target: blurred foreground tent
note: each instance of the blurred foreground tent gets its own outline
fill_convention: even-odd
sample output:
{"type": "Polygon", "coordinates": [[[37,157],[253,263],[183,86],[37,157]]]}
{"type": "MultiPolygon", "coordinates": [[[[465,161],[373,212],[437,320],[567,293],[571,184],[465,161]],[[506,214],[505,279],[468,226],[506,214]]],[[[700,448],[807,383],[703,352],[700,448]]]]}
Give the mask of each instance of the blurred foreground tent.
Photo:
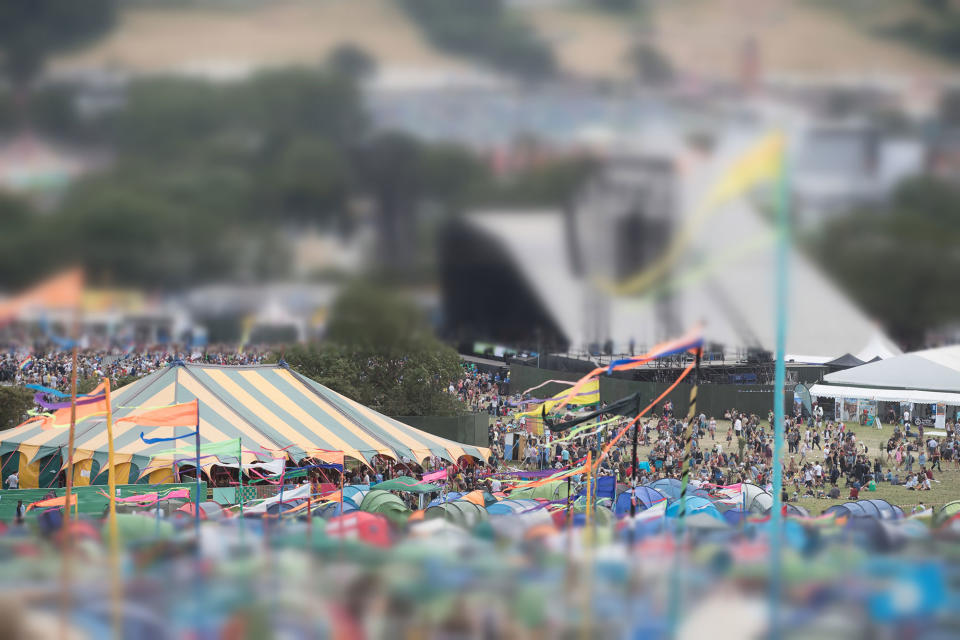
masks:
{"type": "MultiPolygon", "coordinates": [[[[220,443],[237,440],[236,452],[203,458],[201,464],[207,473],[212,465],[236,466],[236,458],[242,448],[244,466],[261,459],[286,456],[295,463],[323,451],[343,452],[344,456],[367,462],[377,455],[420,462],[432,455],[455,463],[462,455],[487,460],[490,450],[458,443],[420,431],[361,405],[281,365],[235,366],[200,365],[177,362],[113,392],[112,401],[115,420],[150,408],[198,400],[201,443],[220,443]]],[[[113,426],[119,482],[134,482],[149,470],[151,483],[170,481],[174,464],[194,465],[193,437],[179,441],[184,454],[170,455],[172,442],[148,443],[142,438],[180,436],[193,432],[193,428],[144,428],[132,422],[118,422],[113,426]]],[[[0,455],[6,464],[11,456],[18,456],[22,487],[37,487],[41,469],[59,470],[65,460],[69,429],[40,418],[0,434],[0,455]]],[[[93,479],[106,479],[107,447],[105,416],[93,416],[76,424],[75,463],[77,484],[90,484],[93,479]]],[[[17,467],[10,461],[4,472],[17,467]]]]}

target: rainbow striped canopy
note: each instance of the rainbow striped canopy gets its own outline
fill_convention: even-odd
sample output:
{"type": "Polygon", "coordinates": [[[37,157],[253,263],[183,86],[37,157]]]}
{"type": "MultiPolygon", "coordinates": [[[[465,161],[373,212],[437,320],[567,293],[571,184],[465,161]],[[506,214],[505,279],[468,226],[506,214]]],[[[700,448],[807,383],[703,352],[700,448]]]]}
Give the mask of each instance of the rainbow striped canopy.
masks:
{"type": "MultiPolygon", "coordinates": [[[[377,454],[397,459],[402,457],[419,462],[432,455],[454,462],[463,455],[485,460],[491,455],[488,448],[466,445],[420,431],[351,400],[281,365],[225,366],[177,362],[114,391],[111,397],[114,416],[114,441],[117,464],[133,463],[142,474],[157,468],[170,467],[175,461],[170,448],[185,451],[175,458],[190,462],[195,446],[193,437],[147,445],[141,438],[167,438],[193,433],[196,427],[142,427],[131,421],[116,422],[117,418],[158,407],[198,400],[201,443],[213,443],[239,439],[244,464],[286,455],[295,462],[320,455],[320,451],[342,452],[344,456],[368,462],[377,454]]],[[[0,434],[0,455],[19,450],[29,463],[59,452],[65,456],[69,430],[34,420],[0,434]]],[[[105,418],[99,415],[76,423],[74,463],[92,459],[105,468],[108,447],[105,418]]],[[[216,463],[216,459],[201,461],[204,468],[216,463]]],[[[236,464],[236,458],[225,462],[236,464]]]]}

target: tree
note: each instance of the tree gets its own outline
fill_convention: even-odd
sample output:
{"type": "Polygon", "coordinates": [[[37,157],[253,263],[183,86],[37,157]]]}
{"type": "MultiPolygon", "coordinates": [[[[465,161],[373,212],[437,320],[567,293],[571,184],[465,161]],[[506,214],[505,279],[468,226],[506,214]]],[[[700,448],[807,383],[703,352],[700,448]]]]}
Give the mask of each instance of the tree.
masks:
{"type": "Polygon", "coordinates": [[[505,8],[502,0],[402,0],[402,6],[418,24],[432,44],[440,49],[477,60],[505,73],[529,80],[548,78],[556,72],[556,61],[552,50],[531,27],[505,8]]]}
{"type": "Polygon", "coordinates": [[[340,45],[333,50],[328,57],[328,65],[337,73],[357,81],[368,78],[376,71],[377,63],[371,55],[356,45],[346,43],[340,45]]]}
{"type": "Polygon", "coordinates": [[[361,284],[347,289],[337,300],[332,310],[326,342],[296,346],[286,351],[284,358],[297,371],[358,402],[388,415],[455,415],[465,408],[447,392],[447,387],[459,377],[461,369],[457,352],[436,339],[420,310],[409,301],[396,294],[368,284],[361,284]]]}
{"type": "Polygon", "coordinates": [[[10,429],[22,423],[27,417],[27,411],[34,407],[33,392],[20,387],[6,386],[0,386],[0,430],[10,429]]]}
{"type": "Polygon", "coordinates": [[[925,331],[960,317],[960,300],[952,293],[960,287],[960,255],[955,248],[960,245],[960,187],[927,178],[918,178],[902,185],[884,207],[859,209],[827,225],[815,240],[814,251],[823,266],[847,288],[858,302],[884,324],[893,338],[909,348],[923,347],[925,331]]]}
{"type": "Polygon", "coordinates": [[[4,73],[15,89],[18,110],[22,118],[27,112],[27,98],[29,87],[42,70],[46,60],[53,52],[69,50],[84,45],[105,33],[113,26],[116,15],[116,0],[0,0],[0,59],[4,73]]]}

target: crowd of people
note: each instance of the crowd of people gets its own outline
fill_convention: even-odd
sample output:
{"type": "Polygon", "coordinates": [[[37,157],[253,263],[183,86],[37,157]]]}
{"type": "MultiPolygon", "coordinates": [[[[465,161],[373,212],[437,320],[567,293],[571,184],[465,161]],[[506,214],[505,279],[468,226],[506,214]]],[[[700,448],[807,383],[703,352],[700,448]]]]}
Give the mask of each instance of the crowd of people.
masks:
{"type": "MultiPolygon", "coordinates": [[[[235,347],[214,345],[201,350],[188,350],[176,345],[165,345],[138,350],[104,349],[85,349],[78,352],[77,379],[108,377],[113,381],[139,377],[153,372],[179,359],[188,362],[198,362],[229,365],[256,364],[262,362],[270,351],[266,349],[245,349],[239,352],[235,347]]],[[[56,348],[39,351],[28,351],[13,345],[7,345],[0,353],[0,383],[17,385],[36,384],[67,392],[70,388],[72,365],[72,351],[56,348]]]]}
{"type": "MultiPolygon", "coordinates": [[[[579,414],[575,411],[566,412],[553,432],[528,427],[524,418],[512,419],[519,396],[509,394],[509,377],[506,373],[482,371],[467,364],[461,377],[447,388],[473,412],[490,414],[489,436],[490,460],[447,466],[446,489],[460,491],[489,487],[498,474],[511,471],[572,468],[592,452],[595,460],[607,448],[597,472],[615,477],[620,484],[642,484],[665,478],[680,478],[685,454],[690,456],[691,477],[701,483],[721,486],[745,482],[770,487],[773,455],[773,411],[765,421],[755,414],[732,408],[724,413],[725,434],[716,417],[700,412],[691,419],[675,416],[670,401],[657,408],[661,411],[638,421],[636,439],[640,450],[635,471],[632,458],[633,428],[629,429],[607,450],[611,438],[626,427],[626,417],[570,437],[562,425],[579,414]]],[[[842,422],[824,420],[823,411],[815,407],[811,415],[788,417],[785,422],[784,498],[791,501],[801,497],[856,498],[861,490],[883,482],[919,491],[930,490],[945,463],[960,471],[960,433],[948,422],[946,436],[925,435],[924,428],[899,420],[883,451],[872,451],[842,422]]],[[[261,363],[269,351],[215,347],[189,353],[173,347],[139,351],[83,350],[78,357],[78,379],[107,376],[115,380],[146,375],[177,360],[233,365],[261,363]]],[[[71,353],[67,350],[53,350],[25,355],[11,348],[0,354],[0,384],[38,384],[66,391],[70,385],[71,353]]],[[[423,470],[411,461],[382,461],[371,468],[349,472],[351,481],[374,484],[401,475],[420,476],[423,470]]],[[[430,469],[444,468],[444,461],[433,460],[425,466],[430,469]]]]}
{"type": "MultiPolygon", "coordinates": [[[[802,498],[857,499],[862,489],[875,489],[878,484],[901,485],[910,490],[925,491],[935,486],[934,470],[942,473],[944,462],[960,471],[960,432],[951,421],[946,423],[946,435],[934,436],[900,419],[886,445],[886,452],[871,449],[844,422],[824,420],[823,411],[815,406],[812,415],[800,414],[785,419],[784,441],[787,449],[783,464],[784,501],[802,498]]],[[[703,484],[721,486],[745,482],[771,489],[774,439],[772,410],[765,421],[756,415],[732,408],[722,416],[727,425],[725,434],[715,417],[699,413],[689,422],[674,415],[670,402],[659,407],[661,413],[639,420],[637,438],[640,450],[635,475],[632,462],[633,429],[628,429],[603,458],[598,472],[615,476],[619,484],[643,484],[665,478],[680,478],[688,435],[691,477],[703,484]]],[[[627,423],[626,417],[587,434],[570,437],[560,428],[550,435],[530,433],[524,420],[498,416],[488,428],[494,465],[527,469],[568,468],[584,460],[590,451],[595,457],[627,423]],[[513,452],[521,440],[526,443],[522,451],[513,452]]],[[[576,412],[569,412],[559,423],[576,417],[576,412]]],[[[500,402],[506,406],[511,400],[500,397],[500,402]]]]}

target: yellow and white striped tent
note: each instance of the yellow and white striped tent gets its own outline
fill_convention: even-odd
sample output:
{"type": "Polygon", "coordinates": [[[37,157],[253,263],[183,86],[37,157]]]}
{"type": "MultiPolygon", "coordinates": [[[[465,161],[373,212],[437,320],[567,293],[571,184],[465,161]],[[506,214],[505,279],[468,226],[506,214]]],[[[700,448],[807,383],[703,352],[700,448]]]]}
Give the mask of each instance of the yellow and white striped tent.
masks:
{"type": "MultiPolygon", "coordinates": [[[[396,459],[403,458],[420,462],[432,455],[453,462],[466,455],[486,461],[490,454],[489,449],[459,443],[420,431],[353,401],[281,365],[223,366],[177,362],[113,392],[115,462],[122,480],[129,476],[130,483],[152,469],[151,482],[170,480],[174,460],[170,453],[172,442],[148,444],[140,437],[159,438],[191,434],[196,427],[142,427],[131,421],[115,422],[118,418],[152,408],[199,400],[200,442],[209,443],[240,439],[244,465],[285,455],[296,462],[319,450],[340,451],[347,457],[368,462],[377,454],[396,459]]],[[[28,488],[51,459],[57,472],[66,456],[68,429],[32,421],[0,434],[0,455],[5,460],[18,451],[21,486],[28,488]]],[[[75,429],[74,480],[79,484],[90,484],[91,466],[106,470],[108,445],[105,418],[99,415],[78,422],[75,429]]],[[[176,446],[185,450],[183,461],[189,464],[194,439],[189,437],[176,446]]],[[[205,468],[217,463],[217,459],[201,462],[205,468]]]]}

